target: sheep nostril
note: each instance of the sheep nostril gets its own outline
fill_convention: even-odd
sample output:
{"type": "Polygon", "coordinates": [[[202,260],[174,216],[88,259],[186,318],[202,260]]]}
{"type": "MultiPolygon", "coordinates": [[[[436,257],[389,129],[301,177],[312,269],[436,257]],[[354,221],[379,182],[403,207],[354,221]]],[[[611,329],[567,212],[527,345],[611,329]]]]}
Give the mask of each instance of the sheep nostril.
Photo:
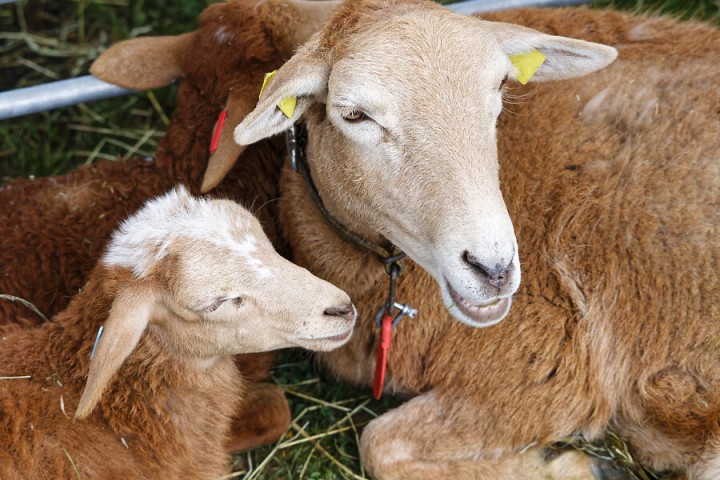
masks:
{"type": "Polygon", "coordinates": [[[328,308],[324,311],[324,315],[333,316],[338,316],[343,318],[347,320],[353,320],[355,317],[355,310],[352,304],[345,304],[328,308]]]}
{"type": "Polygon", "coordinates": [[[508,269],[504,269],[493,273],[488,273],[488,282],[493,286],[499,289],[503,287],[507,283],[508,273],[508,269]]]}
{"type": "Polygon", "coordinates": [[[510,264],[504,267],[495,266],[494,268],[485,265],[481,263],[466,250],[463,255],[463,259],[480,278],[485,282],[498,289],[503,287],[508,282],[510,264]]]}

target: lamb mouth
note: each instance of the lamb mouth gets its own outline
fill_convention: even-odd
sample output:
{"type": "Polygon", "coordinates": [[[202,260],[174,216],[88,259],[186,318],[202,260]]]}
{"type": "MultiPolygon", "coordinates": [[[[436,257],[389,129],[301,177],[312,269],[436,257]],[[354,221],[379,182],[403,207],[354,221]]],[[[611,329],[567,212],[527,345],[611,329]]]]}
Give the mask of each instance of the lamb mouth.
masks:
{"type": "Polygon", "coordinates": [[[351,328],[345,332],[337,335],[326,337],[320,338],[319,340],[341,341],[345,341],[349,338],[353,331],[353,329],[351,328]]]}
{"type": "Polygon", "coordinates": [[[506,315],[510,308],[511,301],[510,297],[497,298],[489,302],[485,303],[472,302],[464,298],[450,286],[448,282],[447,288],[453,303],[447,308],[451,311],[454,306],[469,320],[467,323],[472,326],[486,327],[494,325],[500,322],[506,315]]]}
{"type": "Polygon", "coordinates": [[[341,344],[346,342],[350,337],[353,331],[353,328],[351,328],[346,331],[340,334],[322,337],[308,337],[300,338],[299,342],[311,345],[322,342],[331,342],[341,344]]]}

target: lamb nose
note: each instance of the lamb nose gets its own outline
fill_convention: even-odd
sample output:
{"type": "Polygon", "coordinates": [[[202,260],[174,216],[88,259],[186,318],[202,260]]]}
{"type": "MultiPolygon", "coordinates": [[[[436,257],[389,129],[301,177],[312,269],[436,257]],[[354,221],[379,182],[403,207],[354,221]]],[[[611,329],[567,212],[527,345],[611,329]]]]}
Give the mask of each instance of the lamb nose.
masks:
{"type": "Polygon", "coordinates": [[[470,253],[466,251],[463,256],[466,263],[470,265],[473,271],[484,281],[496,288],[500,289],[507,283],[509,271],[509,265],[504,267],[495,267],[495,268],[484,265],[475,259],[470,253]]]}
{"type": "Polygon", "coordinates": [[[352,304],[345,304],[327,308],[323,313],[325,315],[342,317],[347,320],[353,320],[355,317],[355,310],[352,304]]]}

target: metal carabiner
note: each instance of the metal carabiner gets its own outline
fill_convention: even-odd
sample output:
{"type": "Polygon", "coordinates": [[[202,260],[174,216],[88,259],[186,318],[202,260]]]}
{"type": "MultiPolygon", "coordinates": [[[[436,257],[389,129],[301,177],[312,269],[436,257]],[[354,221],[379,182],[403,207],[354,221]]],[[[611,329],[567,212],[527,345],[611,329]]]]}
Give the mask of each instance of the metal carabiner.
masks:
{"type": "Polygon", "coordinates": [[[397,324],[403,316],[407,316],[414,319],[417,315],[417,309],[412,309],[409,305],[405,304],[395,303],[394,306],[399,311],[394,318],[392,324],[393,328],[395,328],[397,324]]]}

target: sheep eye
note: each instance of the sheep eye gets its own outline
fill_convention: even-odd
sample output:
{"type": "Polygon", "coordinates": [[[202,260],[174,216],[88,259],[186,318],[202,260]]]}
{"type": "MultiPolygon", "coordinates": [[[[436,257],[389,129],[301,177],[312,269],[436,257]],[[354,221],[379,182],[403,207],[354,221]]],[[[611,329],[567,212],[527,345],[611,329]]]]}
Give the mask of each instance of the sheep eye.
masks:
{"type": "Polygon", "coordinates": [[[343,119],[351,123],[356,123],[366,119],[368,117],[360,110],[356,109],[352,109],[342,115],[343,119]]]}
{"type": "Polygon", "coordinates": [[[203,313],[209,313],[213,312],[219,308],[226,300],[229,300],[226,298],[220,298],[216,300],[212,303],[212,304],[202,309],[203,313]]]}
{"type": "Polygon", "coordinates": [[[237,307],[240,307],[244,302],[243,298],[241,297],[237,297],[232,299],[233,304],[237,307]]]}
{"type": "Polygon", "coordinates": [[[504,86],[508,79],[508,75],[506,74],[502,80],[498,89],[499,90],[501,90],[503,86],[504,86]]]}

